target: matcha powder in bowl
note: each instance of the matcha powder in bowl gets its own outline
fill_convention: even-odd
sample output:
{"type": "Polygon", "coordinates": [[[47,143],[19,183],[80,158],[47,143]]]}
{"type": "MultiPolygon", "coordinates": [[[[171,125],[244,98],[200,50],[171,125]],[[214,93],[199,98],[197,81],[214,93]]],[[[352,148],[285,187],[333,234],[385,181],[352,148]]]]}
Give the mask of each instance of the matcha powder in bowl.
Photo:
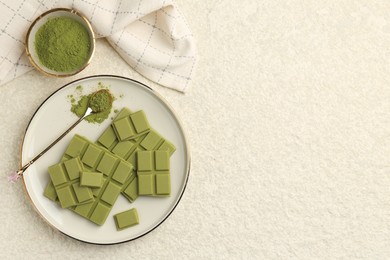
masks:
{"type": "Polygon", "coordinates": [[[53,9],[43,14],[34,21],[27,34],[26,45],[26,51],[32,64],[40,71],[49,75],[61,77],[73,75],[84,69],[89,63],[92,58],[95,46],[94,34],[90,24],[87,19],[75,11],[70,9],[53,9]]]}
{"type": "Polygon", "coordinates": [[[61,72],[69,72],[81,68],[88,59],[90,48],[90,41],[88,33],[83,25],[71,18],[65,17],[57,17],[47,21],[37,32],[35,36],[35,49],[42,64],[53,70],[61,72]]]}

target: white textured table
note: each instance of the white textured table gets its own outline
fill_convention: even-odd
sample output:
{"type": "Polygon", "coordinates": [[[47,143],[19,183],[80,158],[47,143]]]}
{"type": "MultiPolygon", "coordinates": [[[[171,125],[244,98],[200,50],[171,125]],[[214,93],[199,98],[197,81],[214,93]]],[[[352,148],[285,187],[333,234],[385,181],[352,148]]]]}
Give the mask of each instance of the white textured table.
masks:
{"type": "Polygon", "coordinates": [[[70,258],[129,259],[336,259],[388,259],[390,254],[390,4],[385,0],[375,4],[364,1],[202,1],[177,0],[196,38],[199,51],[198,72],[191,89],[184,95],[152,83],[133,71],[102,39],[98,41],[96,55],[90,67],[76,77],[65,79],[47,78],[34,71],[0,87],[0,109],[1,113],[0,136],[0,161],[2,176],[0,183],[0,220],[2,224],[0,235],[0,259],[55,259],[66,256],[70,258]],[[130,77],[150,85],[167,99],[178,113],[187,131],[192,153],[192,170],[186,191],[180,203],[169,219],[151,233],[133,242],[111,246],[94,246],[73,240],[59,233],[45,223],[30,205],[21,183],[12,186],[6,182],[6,174],[18,167],[20,142],[25,128],[34,111],[48,95],[64,84],[76,78],[95,74],[115,74],[130,77]]]}

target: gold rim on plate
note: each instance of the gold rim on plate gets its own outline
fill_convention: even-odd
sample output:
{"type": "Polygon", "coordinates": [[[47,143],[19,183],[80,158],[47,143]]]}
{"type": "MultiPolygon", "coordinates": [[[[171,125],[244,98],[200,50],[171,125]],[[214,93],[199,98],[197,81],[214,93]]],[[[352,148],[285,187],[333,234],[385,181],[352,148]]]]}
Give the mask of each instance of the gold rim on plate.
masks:
{"type": "Polygon", "coordinates": [[[77,82],[89,79],[97,78],[101,77],[114,78],[132,82],[137,84],[149,90],[170,110],[178,124],[178,125],[182,132],[183,136],[184,144],[186,148],[186,166],[185,179],[179,195],[176,201],[173,206],[165,216],[159,220],[157,224],[140,235],[130,239],[109,243],[103,243],[87,241],[72,236],[60,230],[55,226],[48,221],[44,215],[40,212],[35,204],[32,199],[29,193],[24,178],[23,174],[21,179],[22,179],[24,190],[30,202],[33,206],[33,208],[44,221],[56,231],[60,233],[78,241],[90,244],[99,245],[111,245],[124,243],[132,241],[142,237],[148,234],[160,226],[165,220],[169,218],[178,205],[182,198],[186,189],[188,182],[191,170],[191,154],[189,145],[182,122],[173,108],[160,94],[150,87],[136,80],[129,78],[121,76],[113,75],[107,75],[104,74],[100,75],[89,76],[77,79],[66,84],[61,87],[48,96],[35,111],[30,120],[24,132],[21,144],[20,145],[20,168],[23,163],[23,147],[26,135],[29,128],[31,122],[34,118],[36,114],[40,109],[43,104],[47,101],[55,94],[59,91],[77,82]]]}

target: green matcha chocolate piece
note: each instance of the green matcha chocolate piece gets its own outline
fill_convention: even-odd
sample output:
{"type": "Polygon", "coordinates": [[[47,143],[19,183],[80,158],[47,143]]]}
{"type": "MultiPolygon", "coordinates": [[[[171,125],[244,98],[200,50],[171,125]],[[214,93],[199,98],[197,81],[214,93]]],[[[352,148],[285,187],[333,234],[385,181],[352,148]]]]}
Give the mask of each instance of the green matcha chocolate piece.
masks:
{"type": "Polygon", "coordinates": [[[57,196],[57,195],[53,182],[50,180],[44,191],[44,196],[48,198],[53,201],[56,201],[58,197],[57,196]]]}
{"type": "Polygon", "coordinates": [[[137,171],[138,179],[138,194],[141,195],[164,196],[170,196],[170,174],[169,151],[138,151],[137,154],[137,163],[138,167],[137,171]]]}
{"type": "Polygon", "coordinates": [[[101,184],[100,187],[96,188],[92,188],[92,192],[95,197],[97,197],[100,192],[102,187],[103,187],[103,184],[105,184],[107,178],[104,177],[104,174],[101,180],[101,184]]]}
{"type": "Polygon", "coordinates": [[[114,217],[116,225],[118,231],[121,230],[125,229],[132,226],[139,224],[139,220],[138,215],[136,208],[134,208],[114,215],[114,217]]]}
{"type": "Polygon", "coordinates": [[[121,141],[129,139],[133,139],[150,130],[150,127],[147,119],[145,114],[142,110],[137,112],[133,113],[128,116],[119,119],[114,121],[112,124],[116,135],[119,140],[121,141]]]}
{"type": "Polygon", "coordinates": [[[92,199],[93,197],[91,190],[86,187],[82,187],[79,182],[72,184],[73,190],[74,190],[78,201],[89,201],[91,197],[92,199]]]}
{"type": "Polygon", "coordinates": [[[128,183],[125,187],[122,192],[122,196],[123,195],[131,202],[135,201],[138,197],[138,180],[136,177],[134,180],[128,183]]]}
{"type": "Polygon", "coordinates": [[[90,146],[87,147],[87,149],[82,157],[82,162],[88,166],[92,168],[96,165],[99,159],[103,153],[103,151],[98,147],[90,145],[90,146]]]}
{"type": "Polygon", "coordinates": [[[94,197],[94,201],[93,202],[77,206],[72,208],[73,211],[99,225],[103,225],[122,189],[124,189],[124,184],[129,180],[134,180],[136,175],[132,165],[128,162],[114,154],[104,148],[93,143],[87,139],[79,135],[75,135],[68,146],[63,156],[63,160],[70,159],[74,157],[80,157],[83,164],[84,170],[81,177],[83,178],[84,173],[91,174],[101,174],[101,187],[96,188],[92,188],[92,193],[94,197]]]}
{"type": "Polygon", "coordinates": [[[52,192],[51,185],[53,185],[58,198],[62,208],[66,208],[77,205],[82,204],[88,203],[94,200],[93,195],[90,188],[86,187],[82,187],[79,185],[80,177],[80,172],[83,171],[83,167],[79,157],[77,157],[70,160],[58,163],[49,167],[48,170],[52,183],[50,183],[45,190],[46,195],[51,196],[49,197],[54,198],[54,194],[52,192]]]}
{"type": "MultiPolygon", "coordinates": [[[[137,138],[130,140],[121,141],[116,137],[115,132],[112,126],[109,126],[98,139],[97,143],[101,145],[115,154],[128,161],[132,163],[136,169],[136,164],[135,155],[137,151],[150,150],[168,150],[171,156],[175,150],[175,146],[167,140],[165,139],[153,129],[137,138]]],[[[124,117],[128,116],[132,113],[128,108],[122,109],[114,120],[114,122],[124,117]]]]}
{"type": "Polygon", "coordinates": [[[85,171],[81,173],[80,184],[82,186],[87,186],[97,188],[102,186],[103,182],[102,183],[103,178],[103,174],[98,172],[87,172],[85,171]]]}
{"type": "Polygon", "coordinates": [[[99,225],[105,224],[104,223],[108,216],[110,211],[111,211],[112,205],[106,205],[103,203],[98,203],[94,210],[93,211],[90,217],[90,220],[95,223],[99,225]]]}
{"type": "MultiPolygon", "coordinates": [[[[153,129],[146,133],[134,139],[121,141],[116,136],[114,129],[111,124],[103,133],[99,138],[97,142],[100,145],[106,148],[118,156],[126,160],[131,163],[135,169],[137,168],[136,163],[136,151],[153,150],[164,150],[168,151],[171,156],[175,150],[175,146],[167,140],[160,135],[153,129]]],[[[137,179],[130,181],[129,179],[125,184],[122,193],[130,202],[134,201],[138,196],[138,180],[137,179]]],[[[113,122],[115,122],[123,118],[129,117],[132,113],[129,109],[123,108],[117,115],[113,122]]]]}

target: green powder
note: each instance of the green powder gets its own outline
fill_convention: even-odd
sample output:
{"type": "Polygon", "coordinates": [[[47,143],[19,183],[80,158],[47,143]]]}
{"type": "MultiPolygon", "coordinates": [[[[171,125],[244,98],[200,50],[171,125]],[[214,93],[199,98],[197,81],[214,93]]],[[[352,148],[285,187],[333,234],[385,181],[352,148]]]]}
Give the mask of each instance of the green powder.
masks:
{"type": "Polygon", "coordinates": [[[85,118],[85,120],[91,123],[101,123],[108,118],[111,112],[112,108],[112,102],[114,99],[112,95],[107,88],[102,91],[98,91],[94,96],[94,93],[87,95],[83,95],[77,103],[73,103],[71,107],[71,111],[79,117],[84,115],[89,105],[94,111],[101,111],[90,115],[85,118]]]}
{"type": "Polygon", "coordinates": [[[87,62],[90,53],[91,45],[89,33],[83,25],[74,19],[66,17],[57,17],[48,20],[45,24],[38,29],[35,36],[35,48],[41,63],[48,68],[60,72],[71,72],[80,68],[87,62]]]}
{"type": "Polygon", "coordinates": [[[96,112],[104,111],[108,109],[111,109],[112,105],[112,96],[109,92],[108,90],[104,89],[99,91],[98,91],[90,97],[89,104],[89,105],[95,113],[96,112]]]}

